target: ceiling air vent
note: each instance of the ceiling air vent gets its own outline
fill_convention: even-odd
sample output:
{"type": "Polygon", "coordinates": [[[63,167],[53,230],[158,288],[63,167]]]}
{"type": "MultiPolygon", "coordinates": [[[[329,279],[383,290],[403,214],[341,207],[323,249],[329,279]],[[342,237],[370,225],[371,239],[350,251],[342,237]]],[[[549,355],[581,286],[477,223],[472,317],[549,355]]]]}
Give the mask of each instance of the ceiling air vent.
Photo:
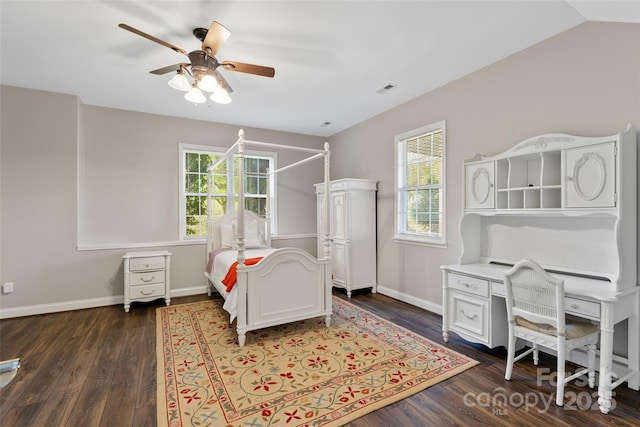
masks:
{"type": "Polygon", "coordinates": [[[383,94],[397,87],[397,85],[392,83],[390,83],[377,90],[376,92],[380,94],[383,94]]]}

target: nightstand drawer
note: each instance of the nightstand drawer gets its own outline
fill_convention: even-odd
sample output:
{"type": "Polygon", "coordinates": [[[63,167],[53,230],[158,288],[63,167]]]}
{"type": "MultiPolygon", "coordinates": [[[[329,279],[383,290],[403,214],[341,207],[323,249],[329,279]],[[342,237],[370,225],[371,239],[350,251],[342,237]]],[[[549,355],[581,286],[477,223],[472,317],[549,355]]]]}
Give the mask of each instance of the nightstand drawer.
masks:
{"type": "Polygon", "coordinates": [[[488,297],[489,293],[489,281],[453,273],[448,273],[448,287],[481,296],[488,297]]]}
{"type": "Polygon", "coordinates": [[[165,256],[158,256],[156,257],[134,258],[130,259],[130,265],[129,267],[130,271],[142,271],[158,269],[165,269],[165,256]]]}
{"type": "Polygon", "coordinates": [[[157,284],[153,284],[138,286],[131,287],[130,292],[130,299],[133,300],[154,297],[154,296],[161,297],[165,295],[165,283],[158,283],[157,284]]]}
{"type": "Polygon", "coordinates": [[[565,309],[566,314],[574,314],[578,315],[582,317],[584,316],[596,319],[600,319],[600,304],[596,302],[583,300],[578,299],[570,297],[564,297],[565,309]]]}
{"type": "Polygon", "coordinates": [[[130,286],[147,285],[154,284],[158,283],[163,284],[165,283],[165,270],[158,271],[154,271],[139,273],[130,273],[130,286]]]}

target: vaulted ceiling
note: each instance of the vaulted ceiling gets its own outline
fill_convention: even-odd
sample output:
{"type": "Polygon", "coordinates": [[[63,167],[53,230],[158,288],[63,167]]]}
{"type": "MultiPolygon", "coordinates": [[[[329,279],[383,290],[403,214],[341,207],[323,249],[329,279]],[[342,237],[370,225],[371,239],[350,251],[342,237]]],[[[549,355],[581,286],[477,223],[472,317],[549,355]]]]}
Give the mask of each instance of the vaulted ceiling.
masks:
{"type": "Polygon", "coordinates": [[[596,20],[640,23],[640,1],[266,1],[24,1],[0,1],[0,84],[78,95],[84,104],[320,136],[329,136],[591,19],[596,20]],[[171,75],[150,75],[151,70],[187,60],[184,55],[117,27],[122,22],[188,51],[200,49],[201,42],[192,35],[193,28],[208,27],[214,19],[231,30],[231,35],[215,55],[220,61],[231,60],[275,67],[274,79],[218,69],[233,89],[231,105],[203,104],[195,106],[184,99],[184,94],[166,85],[171,75]]]}

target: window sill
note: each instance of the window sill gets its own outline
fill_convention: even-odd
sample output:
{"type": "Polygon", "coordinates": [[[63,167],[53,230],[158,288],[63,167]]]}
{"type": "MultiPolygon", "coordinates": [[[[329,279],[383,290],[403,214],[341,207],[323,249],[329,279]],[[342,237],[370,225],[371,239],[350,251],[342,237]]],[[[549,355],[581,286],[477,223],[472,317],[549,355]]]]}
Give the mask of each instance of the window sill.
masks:
{"type": "Polygon", "coordinates": [[[395,235],[392,240],[397,243],[428,247],[438,248],[442,249],[446,249],[447,245],[446,241],[438,241],[430,240],[423,238],[405,235],[395,235]]]}

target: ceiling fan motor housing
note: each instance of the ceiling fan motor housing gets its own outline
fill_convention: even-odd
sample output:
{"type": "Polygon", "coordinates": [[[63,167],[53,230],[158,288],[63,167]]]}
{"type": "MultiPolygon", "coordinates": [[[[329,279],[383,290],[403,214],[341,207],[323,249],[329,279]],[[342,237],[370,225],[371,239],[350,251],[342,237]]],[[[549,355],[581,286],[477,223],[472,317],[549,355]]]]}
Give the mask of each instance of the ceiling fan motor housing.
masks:
{"type": "Polygon", "coordinates": [[[196,50],[198,51],[193,51],[188,54],[189,59],[191,63],[191,68],[194,75],[201,76],[207,74],[212,74],[220,64],[218,62],[216,58],[208,55],[202,50],[196,50]]]}

